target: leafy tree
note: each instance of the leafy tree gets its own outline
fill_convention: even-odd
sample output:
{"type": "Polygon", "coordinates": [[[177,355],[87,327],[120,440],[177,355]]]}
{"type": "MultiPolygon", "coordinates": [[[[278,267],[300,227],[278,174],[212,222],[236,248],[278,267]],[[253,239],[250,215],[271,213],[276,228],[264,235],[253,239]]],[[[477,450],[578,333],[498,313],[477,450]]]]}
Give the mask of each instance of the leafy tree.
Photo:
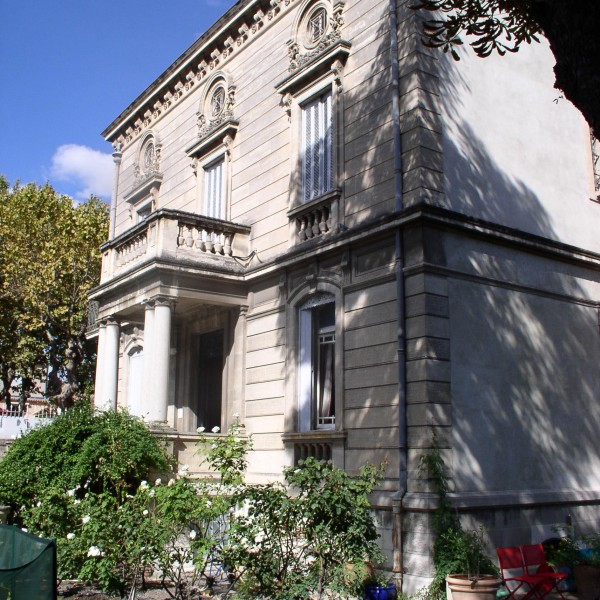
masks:
{"type": "Polygon", "coordinates": [[[600,22],[600,3],[594,0],[469,0],[418,0],[414,7],[443,13],[424,22],[425,43],[431,47],[440,47],[458,60],[456,47],[463,44],[462,33],[468,36],[469,44],[480,58],[488,56],[494,51],[502,55],[508,52],[515,52],[525,43],[538,42],[541,35],[546,38],[555,57],[555,87],[580,110],[588,122],[596,137],[600,139],[600,95],[596,92],[600,86],[600,37],[597,32],[597,27],[600,22]]]}
{"type": "Polygon", "coordinates": [[[93,346],[85,338],[88,308],[87,295],[90,289],[99,283],[101,258],[99,247],[108,235],[108,207],[95,196],[82,204],[75,204],[70,197],[58,194],[50,185],[39,186],[33,183],[21,186],[18,182],[11,188],[5,179],[0,177],[0,371],[4,400],[8,401],[10,386],[17,386],[25,398],[48,366],[49,394],[59,406],[69,406],[87,382],[91,381],[94,364],[93,346]]]}

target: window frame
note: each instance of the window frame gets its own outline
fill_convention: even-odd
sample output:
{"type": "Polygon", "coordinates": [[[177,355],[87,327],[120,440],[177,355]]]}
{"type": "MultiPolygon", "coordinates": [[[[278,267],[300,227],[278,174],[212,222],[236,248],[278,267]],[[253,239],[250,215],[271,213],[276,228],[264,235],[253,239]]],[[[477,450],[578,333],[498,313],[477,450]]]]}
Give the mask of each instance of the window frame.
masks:
{"type": "Polygon", "coordinates": [[[287,353],[288,375],[286,385],[285,431],[289,433],[306,434],[311,435],[317,433],[322,434],[343,432],[343,390],[344,386],[343,357],[344,334],[343,327],[343,298],[341,289],[332,283],[319,279],[316,285],[303,285],[289,296],[286,309],[287,353]],[[308,419],[302,407],[303,382],[301,372],[302,314],[319,297],[325,298],[324,303],[334,303],[335,327],[334,325],[335,341],[333,357],[334,389],[332,399],[334,404],[335,424],[318,428],[312,421],[312,406],[311,406],[308,419]]]}
{"type": "Polygon", "coordinates": [[[300,134],[301,144],[299,161],[300,165],[301,190],[300,203],[305,204],[315,201],[334,190],[334,152],[336,132],[333,109],[333,89],[326,87],[322,92],[299,104],[300,110],[300,134]],[[319,147],[316,152],[313,148],[317,143],[319,147]],[[311,163],[307,159],[310,153],[311,163]],[[306,148],[309,142],[311,149],[306,148]],[[318,187],[316,194],[312,192],[318,187]],[[315,156],[317,164],[315,169],[315,156]]]}

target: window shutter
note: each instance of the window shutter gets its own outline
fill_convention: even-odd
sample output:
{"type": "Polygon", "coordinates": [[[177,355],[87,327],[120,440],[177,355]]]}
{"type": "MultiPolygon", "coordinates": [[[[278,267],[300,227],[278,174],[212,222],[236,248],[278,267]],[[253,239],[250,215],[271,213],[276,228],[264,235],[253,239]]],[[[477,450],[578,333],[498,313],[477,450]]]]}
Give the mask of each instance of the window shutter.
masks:
{"type": "Polygon", "coordinates": [[[302,109],[303,151],[302,180],[303,190],[303,201],[307,202],[329,191],[332,187],[332,149],[333,145],[332,124],[332,96],[330,91],[320,97],[306,104],[302,109]]]}
{"type": "Polygon", "coordinates": [[[224,176],[224,159],[222,159],[206,168],[205,169],[205,210],[206,216],[221,219],[225,219],[223,184],[224,176]]]}

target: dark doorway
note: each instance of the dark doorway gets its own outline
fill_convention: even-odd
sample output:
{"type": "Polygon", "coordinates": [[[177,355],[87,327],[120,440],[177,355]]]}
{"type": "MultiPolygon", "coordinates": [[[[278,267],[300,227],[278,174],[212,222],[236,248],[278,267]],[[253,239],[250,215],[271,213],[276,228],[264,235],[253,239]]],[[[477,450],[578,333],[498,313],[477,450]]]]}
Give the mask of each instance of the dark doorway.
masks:
{"type": "Polygon", "coordinates": [[[197,427],[203,426],[209,433],[215,426],[221,427],[222,384],[223,370],[223,354],[224,334],[223,329],[199,335],[197,339],[197,405],[196,409],[197,421],[197,427]]]}

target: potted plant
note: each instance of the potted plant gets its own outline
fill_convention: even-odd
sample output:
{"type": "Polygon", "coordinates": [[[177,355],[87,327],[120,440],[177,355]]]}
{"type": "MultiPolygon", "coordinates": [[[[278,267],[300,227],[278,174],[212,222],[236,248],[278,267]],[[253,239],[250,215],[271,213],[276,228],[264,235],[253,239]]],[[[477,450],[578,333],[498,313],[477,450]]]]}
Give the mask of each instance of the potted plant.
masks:
{"type": "Polygon", "coordinates": [[[592,600],[600,596],[600,534],[588,534],[579,536],[568,535],[560,538],[547,546],[547,556],[549,563],[556,567],[565,567],[572,569],[578,596],[583,600],[592,600]]]}
{"type": "Polygon", "coordinates": [[[452,572],[446,576],[447,597],[452,600],[493,600],[503,581],[496,575],[497,570],[485,553],[485,529],[481,527],[475,530],[466,531],[461,528],[450,529],[441,536],[447,552],[452,556],[452,572]]]}
{"type": "Polygon", "coordinates": [[[384,573],[369,567],[369,571],[367,576],[363,581],[363,600],[394,600],[396,597],[396,585],[388,579],[384,573]]]}

